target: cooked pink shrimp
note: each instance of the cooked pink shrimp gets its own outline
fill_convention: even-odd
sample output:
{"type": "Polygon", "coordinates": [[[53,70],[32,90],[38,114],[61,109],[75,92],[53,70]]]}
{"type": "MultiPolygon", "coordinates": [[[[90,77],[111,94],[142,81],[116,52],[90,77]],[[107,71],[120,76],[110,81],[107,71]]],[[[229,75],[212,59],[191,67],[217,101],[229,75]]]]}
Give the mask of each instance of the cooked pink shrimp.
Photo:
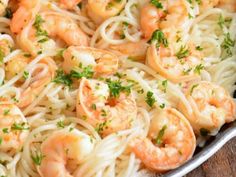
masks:
{"type": "Polygon", "coordinates": [[[60,4],[67,9],[73,9],[76,5],[82,1],[83,0],[60,0],[60,4]]]}
{"type": "Polygon", "coordinates": [[[192,128],[188,121],[181,113],[176,110],[171,108],[167,108],[156,115],[151,119],[150,130],[149,128],[148,138],[138,138],[134,140],[131,144],[132,150],[135,154],[144,164],[148,168],[153,170],[157,172],[164,172],[178,167],[183,164],[191,158],[194,152],[196,145],[196,139],[192,128]]]}
{"type": "Polygon", "coordinates": [[[220,1],[218,5],[218,7],[219,7],[226,10],[230,12],[236,12],[236,1],[234,0],[218,0],[220,1]]]}
{"type": "Polygon", "coordinates": [[[88,0],[87,8],[87,12],[89,16],[94,22],[99,24],[108,18],[116,15],[123,9],[126,3],[126,0],[119,0],[121,1],[113,0],[88,0]]]}
{"type": "Polygon", "coordinates": [[[132,120],[136,118],[137,108],[135,100],[131,93],[128,95],[122,92],[116,97],[111,97],[109,93],[109,88],[107,84],[101,81],[95,80],[90,80],[83,78],[80,83],[79,91],[78,91],[76,111],[78,116],[82,118],[94,127],[97,131],[103,135],[107,135],[111,133],[129,128],[131,125],[132,120]]]}
{"type": "Polygon", "coordinates": [[[148,49],[146,59],[146,63],[152,68],[165,78],[169,79],[174,82],[181,82],[199,79],[199,75],[203,66],[201,63],[201,53],[197,51],[190,45],[187,47],[182,46],[176,54],[175,55],[171,46],[167,47],[161,46],[157,49],[154,43],[148,49]],[[182,54],[186,54],[187,55],[182,55],[182,54]]]}
{"type": "Polygon", "coordinates": [[[148,3],[142,7],[140,16],[140,20],[141,30],[143,31],[144,35],[145,38],[149,39],[154,31],[157,29],[159,29],[160,26],[159,26],[161,18],[165,15],[163,11],[164,10],[158,9],[153,5],[150,3],[148,3]]]}
{"type": "Polygon", "coordinates": [[[231,122],[236,119],[236,107],[235,103],[233,99],[225,89],[221,87],[210,82],[202,81],[188,86],[186,93],[186,96],[192,108],[192,112],[189,112],[180,101],[179,108],[185,115],[190,122],[196,134],[201,134],[203,130],[209,133],[217,133],[214,131],[218,131],[223,124],[231,122]]]}
{"type": "Polygon", "coordinates": [[[35,8],[39,2],[39,0],[20,0],[19,7],[15,13],[14,12],[13,17],[10,24],[10,28],[12,32],[18,34],[29,22],[34,16],[35,14],[35,8]]]}
{"type": "Polygon", "coordinates": [[[49,11],[40,14],[45,22],[43,23],[42,24],[42,28],[46,30],[49,36],[54,37],[58,37],[64,41],[67,45],[78,45],[87,46],[88,44],[88,38],[86,34],[79,28],[75,21],[74,21],[69,17],[57,12],[49,11]]]}
{"type": "Polygon", "coordinates": [[[48,57],[48,58],[43,59],[39,62],[45,64],[48,66],[48,73],[44,76],[39,79],[36,80],[31,83],[27,89],[22,91],[19,101],[17,104],[20,108],[23,108],[27,106],[33,102],[44,88],[47,84],[51,82],[51,81],[54,77],[55,73],[57,67],[55,63],[52,59],[48,57]]]}
{"type": "Polygon", "coordinates": [[[42,161],[39,167],[38,168],[39,173],[41,177],[72,177],[72,173],[71,168],[72,168],[80,163],[93,149],[93,145],[90,139],[89,135],[86,134],[81,132],[76,129],[75,129],[71,131],[65,130],[55,132],[43,142],[41,146],[41,150],[43,157],[42,161]]]}
{"type": "Polygon", "coordinates": [[[126,55],[130,57],[138,60],[142,60],[145,59],[148,46],[147,42],[145,41],[147,40],[140,40],[142,41],[134,42],[128,42],[121,44],[115,45],[111,45],[110,48],[116,51],[118,51],[122,54],[126,55]]]}
{"type": "Polygon", "coordinates": [[[179,0],[177,1],[169,0],[167,1],[160,1],[163,7],[164,8],[159,8],[159,9],[150,3],[150,2],[143,6],[141,10],[140,20],[141,28],[145,38],[149,39],[154,31],[158,29],[177,28],[182,27],[183,30],[185,22],[188,18],[188,12],[185,0],[179,0]]]}
{"type": "Polygon", "coordinates": [[[23,114],[18,107],[13,104],[8,104],[0,103],[0,141],[1,139],[0,147],[0,151],[6,152],[11,151],[13,152],[20,151],[24,142],[28,135],[29,131],[29,126],[27,125],[27,121],[24,116],[23,114]]]}
{"type": "Polygon", "coordinates": [[[64,61],[62,66],[65,72],[69,74],[72,69],[79,68],[82,64],[82,67],[91,66],[97,75],[104,74],[111,74],[116,72],[118,68],[118,57],[114,54],[105,50],[98,49],[89,47],[80,47],[72,46],[67,49],[63,52],[64,61]]]}

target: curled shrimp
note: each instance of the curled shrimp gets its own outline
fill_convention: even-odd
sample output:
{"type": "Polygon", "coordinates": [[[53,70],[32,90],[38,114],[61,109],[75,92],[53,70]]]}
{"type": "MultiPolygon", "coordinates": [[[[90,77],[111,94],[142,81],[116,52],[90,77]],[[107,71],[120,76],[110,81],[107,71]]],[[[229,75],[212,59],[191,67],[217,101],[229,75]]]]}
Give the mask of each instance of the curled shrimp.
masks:
{"type": "Polygon", "coordinates": [[[118,68],[118,57],[114,54],[105,50],[98,49],[89,47],[81,47],[71,46],[63,52],[64,61],[62,66],[65,72],[69,74],[72,69],[78,68],[82,65],[84,67],[89,66],[93,67],[93,69],[97,75],[104,74],[111,74],[116,72],[118,68]]]}
{"type": "Polygon", "coordinates": [[[214,134],[218,131],[223,124],[231,122],[236,119],[235,112],[236,114],[236,107],[235,103],[233,99],[225,89],[221,87],[210,82],[204,81],[200,81],[202,82],[195,83],[189,86],[186,91],[186,96],[192,108],[192,112],[187,111],[184,105],[180,101],[179,108],[185,115],[190,122],[196,134],[202,134],[204,131],[209,133],[214,134]]]}
{"type": "Polygon", "coordinates": [[[185,0],[181,0],[175,1],[169,0],[167,1],[161,1],[163,8],[159,8],[159,9],[150,3],[150,2],[144,5],[141,10],[140,21],[141,29],[143,33],[145,38],[149,39],[154,31],[158,29],[160,29],[179,28],[184,29],[186,20],[188,19],[188,12],[185,0]],[[165,12],[167,11],[168,13],[165,12]]]}
{"type": "Polygon", "coordinates": [[[112,17],[118,14],[124,7],[126,3],[126,0],[117,1],[115,0],[88,0],[87,8],[87,12],[89,16],[94,22],[99,24],[110,17],[112,17]]]}
{"type": "Polygon", "coordinates": [[[43,156],[42,162],[38,168],[39,173],[41,177],[72,177],[72,168],[80,163],[93,149],[93,144],[90,139],[88,135],[77,130],[76,128],[71,131],[67,130],[59,131],[55,132],[42,143],[41,148],[41,152],[43,156]]]}
{"type": "Polygon", "coordinates": [[[13,45],[9,40],[5,39],[1,39],[0,42],[0,54],[1,56],[5,56],[9,54],[10,53],[13,46],[13,45]]]}
{"type": "MultiPolygon", "coordinates": [[[[37,97],[45,87],[48,83],[49,84],[54,77],[57,67],[53,59],[49,58],[42,59],[39,64],[43,64],[45,68],[47,65],[48,69],[48,72],[44,75],[42,77],[38,78],[29,84],[29,85],[26,89],[22,90],[19,101],[17,104],[20,108],[24,108],[31,104],[37,97]]],[[[37,75],[37,73],[33,73],[33,75],[37,75]]],[[[35,71],[38,72],[39,72],[39,70],[35,71]]]]}
{"type": "Polygon", "coordinates": [[[135,59],[141,60],[145,59],[146,54],[148,46],[147,42],[144,40],[140,40],[142,41],[134,42],[128,42],[116,45],[112,45],[109,47],[115,51],[119,51],[120,53],[128,56],[135,59]]]}
{"type": "Polygon", "coordinates": [[[23,144],[29,133],[29,128],[27,124],[27,121],[21,111],[16,105],[12,104],[8,104],[0,103],[0,140],[1,138],[0,150],[6,152],[10,151],[14,152],[19,151],[22,147],[23,144]]]}
{"type": "Polygon", "coordinates": [[[42,17],[45,21],[46,22],[42,24],[42,28],[46,30],[49,36],[55,37],[59,37],[69,45],[79,45],[86,46],[88,45],[88,41],[87,36],[78,26],[70,17],[66,16],[63,15],[57,12],[46,12],[41,14],[42,17]]]}
{"type": "Polygon", "coordinates": [[[201,63],[201,54],[192,47],[189,44],[190,48],[184,47],[182,46],[180,50],[178,51],[182,51],[182,53],[187,51],[189,54],[185,56],[181,56],[176,54],[174,54],[172,47],[168,47],[160,46],[158,49],[153,43],[148,49],[146,59],[146,63],[152,68],[165,78],[169,79],[174,82],[179,82],[186,81],[195,80],[199,79],[199,75],[201,70],[203,66],[201,63]]]}
{"type": "Polygon", "coordinates": [[[39,0],[20,0],[19,6],[15,13],[13,14],[13,18],[11,19],[10,26],[11,31],[16,34],[20,33],[22,30],[30,21],[35,15],[36,11],[36,8],[39,2],[39,0]]]}
{"type": "Polygon", "coordinates": [[[69,9],[73,9],[77,4],[81,2],[81,0],[60,0],[60,3],[64,8],[69,9]]]}
{"type": "Polygon", "coordinates": [[[98,131],[103,135],[107,135],[111,133],[131,127],[132,120],[136,119],[137,112],[137,108],[135,100],[131,92],[128,96],[126,93],[120,93],[120,95],[116,97],[111,97],[109,92],[109,88],[107,84],[101,81],[94,80],[90,80],[83,78],[81,81],[78,93],[77,99],[77,103],[76,107],[77,115],[82,118],[93,126],[98,131]]]}
{"type": "Polygon", "coordinates": [[[154,115],[151,121],[148,138],[138,138],[134,140],[131,144],[132,150],[135,154],[144,164],[148,168],[153,170],[157,172],[164,172],[178,167],[183,164],[191,158],[194,152],[196,145],[196,139],[192,128],[187,119],[179,112],[176,109],[168,108],[154,115]]]}

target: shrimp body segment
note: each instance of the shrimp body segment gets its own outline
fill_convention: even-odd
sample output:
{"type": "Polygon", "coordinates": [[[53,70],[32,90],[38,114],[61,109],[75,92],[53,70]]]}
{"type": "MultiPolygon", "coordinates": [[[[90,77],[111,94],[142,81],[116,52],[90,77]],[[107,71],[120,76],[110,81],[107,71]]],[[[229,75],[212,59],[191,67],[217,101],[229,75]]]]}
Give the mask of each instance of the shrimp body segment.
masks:
{"type": "Polygon", "coordinates": [[[71,130],[73,131],[64,130],[55,132],[42,143],[41,147],[41,151],[43,155],[43,158],[41,164],[38,168],[39,173],[41,177],[72,177],[72,172],[70,169],[77,165],[81,163],[81,162],[93,149],[93,143],[91,143],[90,138],[87,134],[81,132],[76,129],[71,130]]]}
{"type": "Polygon", "coordinates": [[[176,83],[184,81],[196,80],[199,78],[199,74],[194,71],[196,67],[201,65],[201,61],[198,56],[191,55],[183,58],[179,59],[173,54],[173,50],[171,49],[165,48],[162,46],[157,49],[155,45],[151,45],[148,49],[147,51],[146,62],[147,64],[161,75],[166,78],[176,83]]]}
{"type": "Polygon", "coordinates": [[[127,93],[121,93],[117,98],[109,97],[109,88],[107,84],[101,81],[94,80],[90,80],[83,78],[81,81],[78,93],[77,102],[77,108],[76,106],[77,115],[82,118],[89,123],[99,131],[103,135],[107,135],[111,133],[131,127],[132,120],[136,119],[137,112],[137,108],[135,100],[132,94],[127,95],[127,93]]]}
{"type": "Polygon", "coordinates": [[[114,0],[88,0],[87,9],[87,11],[89,16],[94,22],[99,24],[110,17],[112,17],[118,14],[124,7],[126,3],[126,0],[122,0],[118,1],[114,0]]]}
{"type": "Polygon", "coordinates": [[[0,133],[1,141],[0,150],[4,152],[13,151],[13,152],[18,151],[20,150],[23,144],[29,133],[29,128],[27,124],[27,121],[23,114],[19,108],[13,104],[8,104],[0,103],[0,133]]]}
{"type": "Polygon", "coordinates": [[[66,73],[71,73],[69,72],[73,69],[78,68],[82,65],[82,67],[91,66],[97,75],[104,74],[111,74],[116,72],[118,68],[118,57],[114,54],[105,50],[98,49],[89,47],[80,47],[72,46],[70,47],[64,51],[63,56],[64,57],[63,68],[66,73]]]}
{"type": "Polygon", "coordinates": [[[39,0],[20,0],[19,7],[13,15],[13,17],[10,24],[10,28],[12,32],[17,34],[21,32],[21,31],[29,22],[34,16],[36,11],[37,4],[39,3],[39,0]]]}
{"type": "Polygon", "coordinates": [[[236,119],[236,106],[234,101],[226,90],[223,88],[210,82],[205,81],[201,81],[201,82],[191,85],[187,88],[186,96],[192,108],[192,113],[189,113],[184,106],[180,101],[179,108],[185,115],[190,122],[196,134],[201,134],[204,130],[214,135],[220,128],[223,124],[231,122],[236,119]]]}
{"type": "Polygon", "coordinates": [[[152,118],[148,135],[148,138],[138,138],[134,140],[131,144],[132,150],[135,154],[144,164],[148,168],[153,170],[157,172],[164,172],[169,170],[174,169],[181,165],[187,161],[191,158],[194,152],[196,145],[196,139],[192,128],[188,121],[181,113],[176,110],[171,108],[167,108],[157,114],[152,118]]]}

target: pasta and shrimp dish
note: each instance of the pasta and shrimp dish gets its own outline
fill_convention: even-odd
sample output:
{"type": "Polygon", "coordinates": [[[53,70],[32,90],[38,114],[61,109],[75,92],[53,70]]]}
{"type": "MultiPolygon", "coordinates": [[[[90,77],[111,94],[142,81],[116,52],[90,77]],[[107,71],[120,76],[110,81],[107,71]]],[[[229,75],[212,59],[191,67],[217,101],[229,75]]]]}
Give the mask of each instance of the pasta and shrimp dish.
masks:
{"type": "Polygon", "coordinates": [[[0,177],[140,177],[161,174],[174,169],[186,163],[193,155],[197,146],[203,147],[207,139],[215,135],[224,124],[236,121],[236,106],[233,97],[236,87],[236,0],[230,0],[0,0],[0,177]]]}

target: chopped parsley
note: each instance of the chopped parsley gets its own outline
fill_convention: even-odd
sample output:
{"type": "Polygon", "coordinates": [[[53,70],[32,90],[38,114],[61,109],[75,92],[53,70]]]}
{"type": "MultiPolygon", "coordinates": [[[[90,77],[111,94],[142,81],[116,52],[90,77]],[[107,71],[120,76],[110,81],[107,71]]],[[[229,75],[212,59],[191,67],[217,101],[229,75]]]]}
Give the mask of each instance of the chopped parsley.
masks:
{"type": "Polygon", "coordinates": [[[127,92],[125,93],[130,94],[131,90],[131,85],[127,86],[123,86],[120,80],[116,80],[112,81],[111,79],[106,79],[106,84],[107,82],[110,91],[110,95],[111,97],[115,97],[115,98],[119,97],[120,93],[123,92],[127,92]]]}
{"type": "Polygon", "coordinates": [[[208,136],[209,132],[210,131],[204,128],[201,128],[200,131],[201,136],[205,137],[208,136]]]}
{"type": "Polygon", "coordinates": [[[161,30],[157,30],[153,32],[152,35],[151,39],[147,42],[150,43],[156,43],[156,46],[157,48],[160,47],[161,43],[164,47],[168,47],[168,43],[167,39],[164,34],[161,30]]]}
{"type": "Polygon", "coordinates": [[[95,131],[99,133],[100,133],[106,129],[107,129],[109,124],[111,121],[110,120],[108,121],[104,121],[103,123],[97,124],[96,128],[95,126],[95,131]]]}
{"type": "Polygon", "coordinates": [[[154,107],[153,106],[156,101],[156,98],[155,100],[153,92],[149,91],[148,90],[146,97],[145,102],[146,100],[146,102],[150,107],[154,107]]]}
{"type": "Polygon", "coordinates": [[[6,134],[6,133],[10,133],[9,132],[8,128],[4,128],[3,127],[2,132],[6,134]]]}
{"type": "Polygon", "coordinates": [[[230,35],[228,32],[226,35],[225,33],[225,37],[224,40],[221,45],[221,46],[225,51],[228,57],[232,56],[233,54],[232,53],[232,49],[235,45],[235,40],[231,39],[230,35]]]}
{"type": "Polygon", "coordinates": [[[7,110],[4,110],[3,114],[6,115],[8,115],[10,113],[10,109],[5,109],[7,110]]]}
{"type": "Polygon", "coordinates": [[[11,126],[11,130],[29,130],[29,127],[25,125],[27,125],[27,123],[23,122],[22,123],[18,124],[20,123],[15,123],[11,126]]]}
{"type": "Polygon", "coordinates": [[[39,166],[40,165],[41,165],[42,160],[45,156],[44,157],[40,151],[35,151],[35,153],[33,154],[31,154],[31,158],[35,164],[39,166]]]}
{"type": "Polygon", "coordinates": [[[26,79],[29,77],[29,72],[25,71],[23,73],[23,78],[26,79]]]}
{"type": "Polygon", "coordinates": [[[195,73],[200,75],[201,74],[201,70],[205,69],[203,68],[205,67],[201,64],[200,64],[196,66],[194,70],[194,74],[195,73]]]}
{"type": "Polygon", "coordinates": [[[191,96],[193,92],[196,87],[198,87],[199,84],[195,84],[191,87],[190,94],[191,96]]]}
{"type": "Polygon", "coordinates": [[[218,20],[218,23],[217,23],[220,27],[222,30],[225,24],[225,20],[223,16],[222,15],[221,13],[218,20]]]}
{"type": "Polygon", "coordinates": [[[176,53],[176,57],[179,59],[185,58],[185,57],[189,56],[189,49],[185,46],[181,46],[180,50],[176,53]]]}
{"type": "Polygon", "coordinates": [[[3,58],[4,60],[5,55],[1,48],[0,49],[0,64],[3,63],[3,58]]]}
{"type": "Polygon", "coordinates": [[[66,75],[63,71],[64,70],[57,70],[56,72],[56,76],[53,81],[54,82],[58,84],[63,84],[67,86],[71,86],[72,84],[72,80],[70,75],[66,75]]]}
{"type": "Polygon", "coordinates": [[[72,78],[81,79],[83,77],[88,78],[92,78],[94,74],[94,71],[93,71],[91,66],[87,66],[85,67],[84,67],[82,72],[80,72],[76,70],[72,70],[70,74],[71,79],[72,78]]]}
{"type": "Polygon", "coordinates": [[[65,128],[65,124],[64,121],[60,120],[61,121],[57,122],[57,127],[60,128],[65,128]]]}
{"type": "Polygon", "coordinates": [[[165,93],[166,93],[167,86],[168,84],[168,80],[164,80],[163,82],[162,80],[162,86],[165,93]]]}
{"type": "Polygon", "coordinates": [[[150,0],[150,3],[156,7],[156,8],[160,9],[164,8],[163,7],[162,3],[158,0],[150,0]]]}
{"type": "Polygon", "coordinates": [[[163,102],[159,107],[162,109],[166,108],[165,107],[165,104],[163,102]]]}
{"type": "Polygon", "coordinates": [[[0,137],[0,146],[2,143],[3,139],[0,137]]]}
{"type": "Polygon", "coordinates": [[[96,104],[92,104],[91,107],[93,110],[96,110],[96,104]]]}
{"type": "Polygon", "coordinates": [[[204,49],[200,46],[196,46],[195,49],[199,51],[202,51],[204,49]]]}
{"type": "Polygon", "coordinates": [[[33,24],[34,28],[35,26],[36,32],[36,36],[48,36],[48,35],[47,31],[43,30],[41,27],[42,23],[44,23],[45,22],[40,15],[37,14],[35,18],[35,20],[33,24]]]}
{"type": "Polygon", "coordinates": [[[155,142],[157,145],[161,145],[163,142],[163,138],[166,128],[167,130],[167,125],[164,125],[159,132],[155,140],[155,142]]]}

